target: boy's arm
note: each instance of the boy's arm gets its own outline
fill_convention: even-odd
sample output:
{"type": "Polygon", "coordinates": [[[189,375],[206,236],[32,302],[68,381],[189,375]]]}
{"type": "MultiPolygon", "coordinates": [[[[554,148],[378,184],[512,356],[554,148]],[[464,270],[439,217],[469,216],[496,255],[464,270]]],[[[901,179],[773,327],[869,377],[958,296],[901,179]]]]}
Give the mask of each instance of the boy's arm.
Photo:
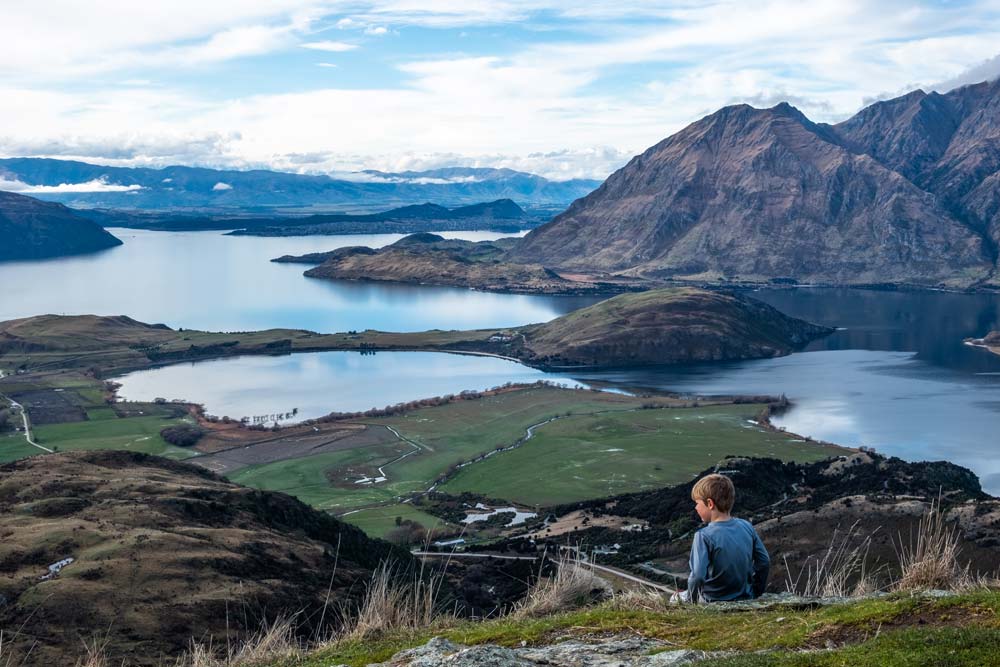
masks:
{"type": "Polygon", "coordinates": [[[701,531],[696,531],[692,544],[689,563],[690,569],[690,573],[688,581],[688,588],[689,600],[692,602],[701,602],[701,591],[706,579],[709,559],[708,549],[701,531]]]}
{"type": "Polygon", "coordinates": [[[769,573],[770,559],[767,551],[755,529],[752,529],[753,535],[753,565],[752,586],[754,597],[758,597],[764,593],[767,584],[769,573]]]}

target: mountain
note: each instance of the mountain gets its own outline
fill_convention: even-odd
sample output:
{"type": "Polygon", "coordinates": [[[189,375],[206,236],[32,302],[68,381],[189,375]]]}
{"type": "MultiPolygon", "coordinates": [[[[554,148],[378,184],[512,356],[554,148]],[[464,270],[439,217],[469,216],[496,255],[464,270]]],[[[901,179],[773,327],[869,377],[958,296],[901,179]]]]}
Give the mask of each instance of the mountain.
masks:
{"type": "Polygon", "coordinates": [[[11,260],[34,259],[81,254],[121,245],[121,241],[94,223],[76,214],[70,209],[60,204],[40,201],[31,197],[0,191],[0,261],[11,260]]]}
{"type": "Polygon", "coordinates": [[[997,247],[1000,242],[1000,82],[964,87],[945,94],[917,92],[870,106],[839,125],[815,124],[786,102],[765,110],[743,105],[727,107],[692,124],[644,152],[549,223],[530,233],[512,255],[511,261],[534,262],[560,269],[615,272],[651,278],[720,281],[738,280],[852,284],[887,283],[963,287],[997,283],[997,247]]]}
{"type": "Polygon", "coordinates": [[[451,209],[432,203],[404,206],[379,213],[364,215],[317,215],[295,218],[230,220],[229,224],[240,224],[243,228],[232,231],[230,235],[245,236],[274,236],[331,235],[353,233],[407,233],[474,229],[516,233],[524,227],[539,224],[543,221],[536,216],[532,219],[523,209],[510,199],[502,199],[492,202],[485,202],[451,209]]]}
{"type": "Polygon", "coordinates": [[[507,169],[469,168],[438,169],[433,171],[392,173],[373,171],[356,172],[339,179],[324,175],[304,175],[262,170],[238,171],[176,166],[157,169],[100,166],[76,161],[35,158],[0,159],[0,180],[12,181],[30,189],[45,187],[48,192],[38,192],[38,196],[81,208],[110,208],[156,210],[191,208],[210,210],[245,209],[265,211],[278,207],[326,210],[346,210],[353,213],[384,209],[388,206],[414,204],[431,201],[447,206],[460,206],[507,198],[532,207],[562,207],[596,187],[600,182],[584,179],[553,181],[534,175],[507,169]]]}
{"type": "Polygon", "coordinates": [[[520,358],[530,365],[609,367],[763,358],[785,355],[834,330],[790,317],[761,302],[737,295],[690,288],[653,290],[634,294],[624,294],[562,316],[547,323],[522,329],[525,340],[520,358]]]}
{"type": "Polygon", "coordinates": [[[304,633],[315,630],[328,595],[333,606],[356,603],[374,569],[390,558],[404,567],[411,561],[409,554],[286,495],[243,488],[199,467],[142,454],[122,451],[90,451],[38,456],[0,466],[0,572],[0,627],[12,630],[4,635],[5,660],[28,665],[74,664],[84,641],[105,640],[108,664],[163,664],[187,648],[192,638],[220,645],[259,630],[261,621],[274,621],[282,613],[297,614],[304,633]]]}

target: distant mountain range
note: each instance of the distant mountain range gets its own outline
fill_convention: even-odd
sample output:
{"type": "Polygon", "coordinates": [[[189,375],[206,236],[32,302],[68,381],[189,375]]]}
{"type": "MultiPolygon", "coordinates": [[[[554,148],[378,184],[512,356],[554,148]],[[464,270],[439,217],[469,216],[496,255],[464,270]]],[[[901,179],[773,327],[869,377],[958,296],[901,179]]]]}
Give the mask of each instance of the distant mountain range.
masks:
{"type": "Polygon", "coordinates": [[[570,270],[614,272],[637,277],[722,282],[739,280],[842,284],[883,283],[957,287],[1000,286],[997,261],[1000,242],[1000,81],[963,87],[944,94],[917,92],[871,105],[839,125],[816,124],[786,102],[765,110],[743,105],[726,107],[694,123],[637,156],[593,192],[574,203],[551,222],[531,232],[508,259],[570,270]]]}
{"type": "Polygon", "coordinates": [[[597,187],[600,181],[586,180],[551,181],[539,176],[507,169],[473,168],[449,168],[418,172],[389,173],[369,170],[338,178],[322,175],[304,175],[262,170],[240,171],[174,166],[157,169],[100,166],[76,161],[35,158],[0,159],[0,187],[79,208],[136,209],[165,211],[180,208],[214,211],[238,209],[272,213],[275,208],[292,208],[301,211],[361,213],[430,201],[450,207],[509,198],[524,206],[560,209],[597,187]]]}
{"type": "Polygon", "coordinates": [[[86,253],[119,245],[123,243],[95,223],[82,217],[62,204],[40,201],[31,197],[0,191],[0,261],[11,260],[37,259],[86,253]]]}
{"type": "Polygon", "coordinates": [[[186,230],[234,230],[229,234],[240,236],[290,236],[371,233],[410,233],[430,231],[465,230],[488,230],[513,233],[540,224],[545,219],[538,216],[530,216],[511,199],[493,201],[450,209],[431,203],[406,206],[371,214],[325,214],[302,216],[217,215],[203,216],[96,209],[80,210],[79,214],[104,226],[173,231],[186,230]]]}

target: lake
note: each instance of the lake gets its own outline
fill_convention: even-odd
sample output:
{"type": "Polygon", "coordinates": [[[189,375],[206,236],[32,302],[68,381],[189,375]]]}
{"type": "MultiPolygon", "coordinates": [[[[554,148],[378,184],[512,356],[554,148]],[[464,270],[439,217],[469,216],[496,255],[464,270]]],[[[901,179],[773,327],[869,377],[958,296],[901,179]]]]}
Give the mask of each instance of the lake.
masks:
{"type": "MultiPolygon", "coordinates": [[[[844,329],[785,358],[737,363],[572,373],[573,380],[696,393],[785,393],[795,405],[775,422],[797,433],[849,445],[866,445],[906,459],[947,459],[974,469],[989,491],[1000,494],[1000,357],[963,345],[961,339],[1000,328],[1000,295],[822,289],[774,289],[749,294],[798,317],[844,329]]],[[[304,265],[273,264],[267,260],[280,255],[322,251],[349,245],[382,246],[399,238],[395,235],[271,238],[224,236],[218,232],[171,233],[113,229],[126,245],[87,257],[0,264],[0,281],[6,287],[0,305],[0,320],[47,312],[125,314],[141,320],[209,330],[241,330],[289,326],[327,332],[371,328],[406,331],[440,328],[502,327],[548,320],[594,301],[590,298],[523,296],[421,286],[332,282],[303,278],[304,265]]],[[[360,355],[340,352],[283,357],[249,357],[175,366],[133,374],[125,379],[124,396],[179,398],[204,403],[211,414],[241,416],[300,410],[299,419],[339,410],[365,409],[422,397],[546,377],[562,382],[571,376],[551,376],[502,360],[428,353],[360,355]]],[[[465,238],[493,238],[497,235],[455,233],[465,238]]]]}
{"type": "MultiPolygon", "coordinates": [[[[501,327],[547,320],[593,302],[594,298],[494,294],[452,288],[379,283],[341,282],[305,278],[302,274],[310,265],[270,263],[274,257],[319,252],[352,245],[382,247],[403,237],[397,234],[290,237],[277,238],[226,236],[221,232],[159,232],[125,229],[109,229],[124,245],[86,256],[37,261],[0,263],[0,284],[5,288],[0,303],[0,321],[45,313],[118,315],[124,314],[144,322],[215,331],[237,331],[287,327],[326,332],[371,329],[407,331],[501,327]]],[[[444,237],[483,240],[499,238],[502,234],[474,232],[442,232],[444,237]]]]}

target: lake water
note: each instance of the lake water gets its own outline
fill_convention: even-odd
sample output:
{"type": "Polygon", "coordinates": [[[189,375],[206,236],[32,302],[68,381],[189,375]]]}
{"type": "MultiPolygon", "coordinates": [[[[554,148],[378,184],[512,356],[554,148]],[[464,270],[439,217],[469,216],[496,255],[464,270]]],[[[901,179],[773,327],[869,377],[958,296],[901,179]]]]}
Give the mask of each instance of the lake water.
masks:
{"type": "Polygon", "coordinates": [[[373,355],[362,355],[356,352],[334,351],[271,357],[248,357],[182,364],[131,373],[116,380],[123,384],[119,392],[122,398],[147,401],[159,397],[203,403],[210,414],[236,418],[261,416],[297,412],[291,422],[323,416],[333,411],[361,411],[416,399],[490,388],[509,382],[528,383],[542,379],[572,383],[569,378],[545,373],[511,361],[492,357],[421,352],[379,352],[373,355]]]}
{"type": "MultiPolygon", "coordinates": [[[[234,331],[284,327],[327,332],[370,329],[407,331],[501,327],[548,320],[594,301],[588,298],[493,294],[460,289],[380,283],[338,282],[303,277],[308,265],[271,263],[273,257],[326,251],[350,245],[385,246],[403,237],[395,234],[266,238],[225,236],[220,232],[158,232],[124,229],[110,229],[125,245],[90,255],[41,261],[0,263],[0,321],[45,313],[118,315],[125,314],[144,322],[215,331],[234,331]]],[[[443,232],[441,236],[474,240],[494,239],[504,235],[485,232],[443,232]]]]}
{"type": "MultiPolygon", "coordinates": [[[[573,379],[696,393],[786,393],[795,406],[775,421],[792,431],[849,445],[866,445],[906,459],[947,459],[976,470],[988,491],[1000,493],[1000,357],[963,345],[961,339],[1000,328],[1000,295],[800,289],[759,291],[751,294],[794,316],[845,329],[785,358],[738,363],[574,373],[573,379]]],[[[384,245],[400,237],[393,235],[282,238],[226,237],[217,232],[169,233],[113,230],[126,244],[93,256],[37,262],[0,264],[0,320],[46,312],[126,314],[141,320],[209,330],[242,330],[281,326],[329,332],[370,328],[405,331],[439,328],[499,327],[544,321],[589,303],[594,299],[490,294],[456,289],[311,280],[301,276],[305,266],[269,263],[273,256],[321,251],[348,245],[384,245]]],[[[550,376],[503,360],[427,353],[380,353],[372,357],[340,352],[281,357],[251,357],[173,366],[126,377],[124,395],[137,398],[181,398],[204,403],[210,413],[245,416],[298,410],[300,419],[338,410],[366,409],[411,399],[550,376]]],[[[465,239],[496,236],[464,233],[465,239]]]]}

